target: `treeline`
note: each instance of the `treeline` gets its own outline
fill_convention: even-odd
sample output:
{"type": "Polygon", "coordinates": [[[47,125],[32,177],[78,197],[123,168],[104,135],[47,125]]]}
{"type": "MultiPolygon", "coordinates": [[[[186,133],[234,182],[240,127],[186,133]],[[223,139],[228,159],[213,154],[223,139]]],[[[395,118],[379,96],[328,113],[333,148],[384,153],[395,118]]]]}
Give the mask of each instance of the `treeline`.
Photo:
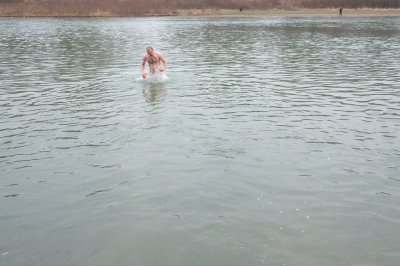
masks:
{"type": "Polygon", "coordinates": [[[208,9],[271,9],[275,8],[279,9],[296,8],[335,8],[339,7],[350,8],[400,8],[400,0],[0,0],[0,16],[127,16],[150,15],[154,14],[163,15],[170,15],[177,14],[177,10],[184,10],[197,9],[201,10],[208,9]]]}

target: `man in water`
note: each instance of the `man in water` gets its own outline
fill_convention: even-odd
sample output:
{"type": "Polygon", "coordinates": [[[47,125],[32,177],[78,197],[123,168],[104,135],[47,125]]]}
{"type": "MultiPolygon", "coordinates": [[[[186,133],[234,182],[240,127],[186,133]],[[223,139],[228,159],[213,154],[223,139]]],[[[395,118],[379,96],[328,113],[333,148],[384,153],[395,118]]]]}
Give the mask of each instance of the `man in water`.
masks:
{"type": "Polygon", "coordinates": [[[148,64],[150,72],[150,76],[153,76],[160,72],[162,72],[166,70],[167,69],[167,65],[168,63],[164,56],[160,53],[155,51],[154,50],[151,46],[147,46],[146,49],[146,55],[143,57],[141,67],[141,72],[142,78],[147,78],[148,74],[148,73],[145,72],[145,65],[147,61],[147,65],[148,64]],[[160,67],[160,62],[163,62],[163,67],[160,67]]]}

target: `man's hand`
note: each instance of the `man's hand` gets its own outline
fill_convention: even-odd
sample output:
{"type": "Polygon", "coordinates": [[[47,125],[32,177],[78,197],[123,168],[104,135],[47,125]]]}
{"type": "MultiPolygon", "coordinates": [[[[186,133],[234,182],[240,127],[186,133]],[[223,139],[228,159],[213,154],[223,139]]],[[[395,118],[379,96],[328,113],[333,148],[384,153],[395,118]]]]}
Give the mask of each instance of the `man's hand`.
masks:
{"type": "Polygon", "coordinates": [[[145,78],[143,79],[147,78],[147,76],[148,74],[144,72],[143,74],[142,72],[142,78],[145,78]]]}

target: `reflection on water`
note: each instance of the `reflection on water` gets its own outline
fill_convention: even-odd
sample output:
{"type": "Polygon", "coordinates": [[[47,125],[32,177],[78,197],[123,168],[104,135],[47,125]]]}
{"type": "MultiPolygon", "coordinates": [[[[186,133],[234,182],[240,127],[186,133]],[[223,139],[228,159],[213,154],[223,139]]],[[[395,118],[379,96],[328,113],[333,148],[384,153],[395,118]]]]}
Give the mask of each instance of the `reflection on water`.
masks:
{"type": "Polygon", "coordinates": [[[400,143],[400,88],[398,83],[400,70],[400,21],[398,17],[268,18],[190,18],[171,17],[165,18],[54,19],[26,19],[4,18],[0,20],[0,265],[25,265],[350,265],[397,265],[400,259],[400,238],[398,232],[400,221],[400,143]],[[151,44],[170,61],[167,81],[137,80],[145,44],[151,44]]]}
{"type": "Polygon", "coordinates": [[[167,91],[163,82],[142,82],[142,89],[143,95],[147,102],[151,103],[158,102],[162,101],[166,96],[167,95],[167,91]]]}
{"type": "Polygon", "coordinates": [[[156,102],[158,102],[164,99],[167,93],[166,88],[166,84],[169,80],[170,78],[164,73],[159,73],[159,74],[152,76],[149,77],[145,79],[140,78],[136,79],[141,84],[142,88],[143,96],[145,97],[146,101],[151,103],[156,102]]]}

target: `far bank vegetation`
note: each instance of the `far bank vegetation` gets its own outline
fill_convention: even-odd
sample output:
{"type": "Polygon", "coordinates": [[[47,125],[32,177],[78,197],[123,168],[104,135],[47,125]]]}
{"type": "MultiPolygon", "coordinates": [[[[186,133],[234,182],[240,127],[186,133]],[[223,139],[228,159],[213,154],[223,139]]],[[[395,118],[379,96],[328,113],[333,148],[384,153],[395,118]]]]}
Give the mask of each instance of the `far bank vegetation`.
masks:
{"type": "Polygon", "coordinates": [[[245,10],[252,10],[281,9],[286,10],[306,8],[339,8],[339,7],[356,9],[357,8],[400,8],[400,0],[0,0],[0,16],[124,16],[159,15],[174,15],[179,14],[178,10],[207,10],[220,9],[237,10],[241,8],[245,10]]]}

